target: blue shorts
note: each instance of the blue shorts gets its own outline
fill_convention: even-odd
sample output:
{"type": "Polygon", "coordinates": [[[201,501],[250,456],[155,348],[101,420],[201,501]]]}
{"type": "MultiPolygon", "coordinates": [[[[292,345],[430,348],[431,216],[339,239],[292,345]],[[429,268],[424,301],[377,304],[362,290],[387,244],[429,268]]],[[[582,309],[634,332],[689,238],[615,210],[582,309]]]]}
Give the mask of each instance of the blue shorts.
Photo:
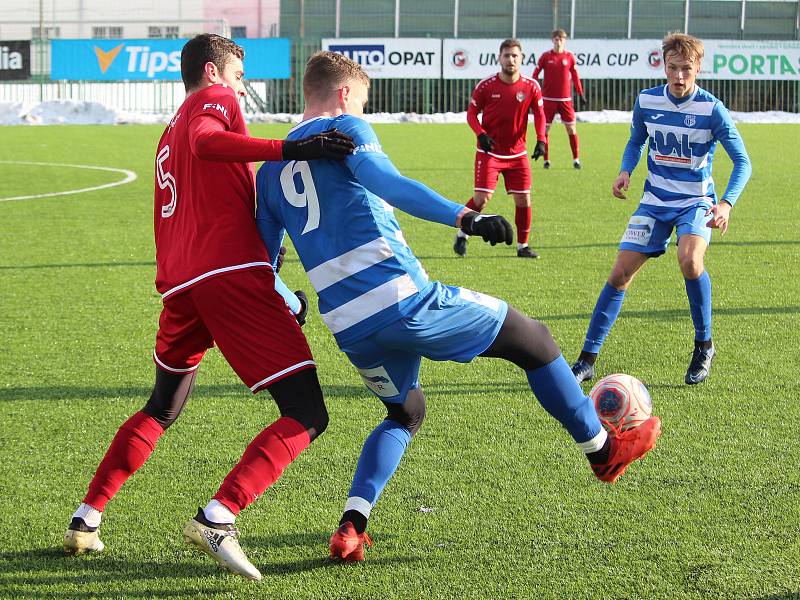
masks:
{"type": "Polygon", "coordinates": [[[705,215],[709,207],[705,205],[697,205],[673,209],[640,204],[638,208],[630,220],[619,245],[619,250],[629,250],[655,257],[665,253],[670,242],[673,230],[676,230],[678,241],[682,235],[691,234],[701,236],[709,245],[711,240],[711,229],[705,225],[711,218],[705,215]]]}
{"type": "Polygon", "coordinates": [[[437,361],[469,362],[488,348],[494,341],[506,317],[508,305],[502,300],[463,288],[447,286],[439,282],[434,282],[429,285],[420,301],[407,315],[365,338],[341,347],[361,375],[367,387],[383,402],[402,403],[410,390],[419,387],[419,370],[422,356],[437,361]]]}

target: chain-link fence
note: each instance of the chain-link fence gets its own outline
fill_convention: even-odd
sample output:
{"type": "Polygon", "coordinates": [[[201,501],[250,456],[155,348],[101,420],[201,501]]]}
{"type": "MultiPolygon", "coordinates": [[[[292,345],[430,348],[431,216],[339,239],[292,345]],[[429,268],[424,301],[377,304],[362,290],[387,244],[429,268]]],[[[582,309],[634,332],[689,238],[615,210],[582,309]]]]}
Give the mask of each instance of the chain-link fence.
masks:
{"type": "Polygon", "coordinates": [[[369,0],[282,0],[280,7],[280,35],[309,39],[329,37],[462,37],[466,38],[547,37],[553,28],[563,28],[573,37],[594,38],[661,38],[666,31],[684,31],[700,37],[719,39],[759,39],[800,40],[800,0],[492,0],[369,0]]]}

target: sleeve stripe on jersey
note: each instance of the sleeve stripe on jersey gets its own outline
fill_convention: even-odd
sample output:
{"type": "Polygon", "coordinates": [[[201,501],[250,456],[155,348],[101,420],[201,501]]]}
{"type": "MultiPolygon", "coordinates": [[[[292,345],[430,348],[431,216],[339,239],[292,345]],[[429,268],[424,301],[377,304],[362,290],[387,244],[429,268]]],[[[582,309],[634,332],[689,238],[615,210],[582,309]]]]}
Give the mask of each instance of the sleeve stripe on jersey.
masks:
{"type": "Polygon", "coordinates": [[[306,272],[313,286],[318,293],[332,285],[355,274],[394,256],[394,253],[385,237],[380,237],[318,265],[306,272]]]}

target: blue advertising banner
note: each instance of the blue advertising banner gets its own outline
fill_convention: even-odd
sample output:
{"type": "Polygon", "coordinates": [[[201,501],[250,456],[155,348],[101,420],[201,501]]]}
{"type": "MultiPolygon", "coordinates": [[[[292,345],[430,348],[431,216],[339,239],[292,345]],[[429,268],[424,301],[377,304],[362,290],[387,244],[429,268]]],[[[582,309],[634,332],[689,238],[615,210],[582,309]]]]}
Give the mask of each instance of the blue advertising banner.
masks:
{"type": "MultiPolygon", "coordinates": [[[[55,39],[51,41],[51,80],[86,80],[109,81],[132,80],[180,80],[180,53],[187,39],[164,40],[160,39],[121,39],[117,40],[55,39]]],[[[290,75],[290,40],[285,38],[268,38],[264,39],[234,39],[245,51],[245,79],[288,79],[290,75]]]]}

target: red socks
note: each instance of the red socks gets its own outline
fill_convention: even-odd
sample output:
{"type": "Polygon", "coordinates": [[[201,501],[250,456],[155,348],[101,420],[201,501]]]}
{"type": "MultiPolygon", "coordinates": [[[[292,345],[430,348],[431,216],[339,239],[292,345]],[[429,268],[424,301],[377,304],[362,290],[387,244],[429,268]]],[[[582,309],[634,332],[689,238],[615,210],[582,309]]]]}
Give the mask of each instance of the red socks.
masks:
{"type": "Polygon", "coordinates": [[[531,227],[532,213],[532,208],[530,205],[525,207],[515,206],[515,223],[517,231],[517,235],[518,243],[523,244],[527,244],[531,227]]]}
{"type": "Polygon", "coordinates": [[[114,496],[129,477],[142,466],[154,449],[164,430],[152,417],[140,411],[130,417],[119,429],[98,468],[91,482],[86,496],[83,502],[102,512],[107,502],[114,496]]]}
{"type": "Polygon", "coordinates": [[[480,212],[480,211],[474,203],[474,199],[470,197],[470,200],[466,203],[466,207],[470,209],[475,211],[480,212]]]}
{"type": "Polygon", "coordinates": [[[579,142],[577,133],[575,134],[570,134],[568,135],[574,161],[579,159],[579,142]]]}
{"type": "Polygon", "coordinates": [[[544,157],[543,157],[545,161],[549,161],[549,134],[545,139],[545,150],[544,157]]]}
{"type": "Polygon", "coordinates": [[[305,427],[292,417],[281,417],[263,431],[250,443],[239,462],[226,477],[214,498],[231,510],[236,515],[251,503],[279,478],[284,469],[310,444],[310,439],[305,427]]]}

